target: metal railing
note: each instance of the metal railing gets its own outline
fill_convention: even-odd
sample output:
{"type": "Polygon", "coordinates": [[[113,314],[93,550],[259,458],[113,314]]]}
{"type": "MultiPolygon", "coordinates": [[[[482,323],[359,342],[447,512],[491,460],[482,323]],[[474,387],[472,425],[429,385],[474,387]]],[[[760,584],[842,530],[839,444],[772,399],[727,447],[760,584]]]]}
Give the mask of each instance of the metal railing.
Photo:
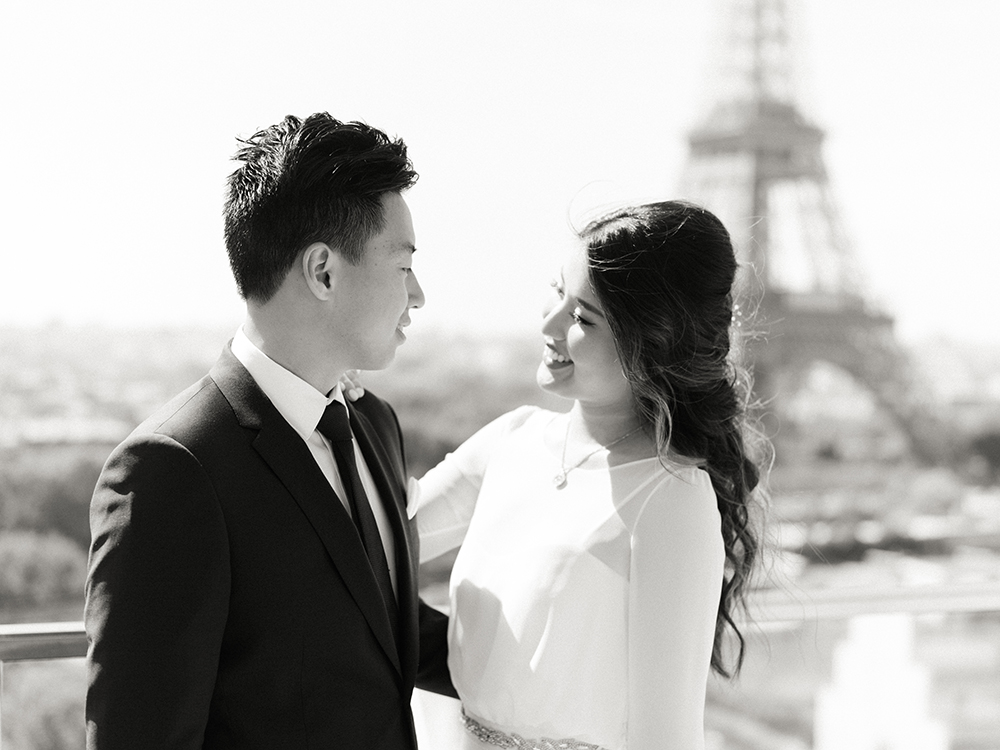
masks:
{"type": "MultiPolygon", "coordinates": [[[[750,603],[750,613],[755,622],[761,623],[840,619],[865,614],[897,613],[966,612],[1000,612],[1000,581],[897,587],[851,587],[819,589],[770,589],[753,592],[750,603]]],[[[83,622],[28,623],[0,625],[0,666],[5,662],[82,657],[86,655],[87,643],[83,622]]]]}
{"type": "MultiPolygon", "coordinates": [[[[793,583],[782,589],[755,590],[750,599],[749,613],[755,624],[783,628],[784,624],[844,620],[863,615],[899,613],[921,614],[932,613],[987,613],[1000,612],[1000,580],[984,582],[967,582],[919,586],[895,587],[881,586],[797,589],[793,583]]],[[[2,718],[3,666],[5,662],[20,662],[85,657],[88,646],[83,622],[28,623],[0,625],[0,722],[2,718]]]]}
{"type": "Polygon", "coordinates": [[[32,661],[80,657],[86,656],[87,642],[83,622],[29,623],[0,625],[0,745],[2,745],[3,702],[4,688],[3,680],[4,664],[9,662],[32,661]]]}
{"type": "Polygon", "coordinates": [[[87,643],[83,622],[30,623],[24,624],[0,625],[0,666],[5,662],[82,657],[86,655],[87,643]]]}
{"type": "Polygon", "coordinates": [[[1000,612],[1000,580],[986,582],[978,581],[915,586],[867,586],[796,589],[790,586],[786,589],[770,589],[756,592],[751,595],[749,606],[751,616],[759,623],[844,619],[860,615],[896,613],[924,614],[931,613],[1000,612]]]}

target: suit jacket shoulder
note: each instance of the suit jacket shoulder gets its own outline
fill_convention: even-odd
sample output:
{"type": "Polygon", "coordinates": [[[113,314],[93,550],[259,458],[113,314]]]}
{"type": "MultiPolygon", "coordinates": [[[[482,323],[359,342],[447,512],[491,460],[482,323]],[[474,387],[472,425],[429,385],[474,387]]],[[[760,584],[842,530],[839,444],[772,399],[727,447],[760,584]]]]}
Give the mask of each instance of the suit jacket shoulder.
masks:
{"type": "Polygon", "coordinates": [[[397,415],[389,403],[368,391],[366,391],[364,396],[352,404],[357,411],[362,414],[380,431],[395,433],[395,439],[402,440],[397,415]]]}

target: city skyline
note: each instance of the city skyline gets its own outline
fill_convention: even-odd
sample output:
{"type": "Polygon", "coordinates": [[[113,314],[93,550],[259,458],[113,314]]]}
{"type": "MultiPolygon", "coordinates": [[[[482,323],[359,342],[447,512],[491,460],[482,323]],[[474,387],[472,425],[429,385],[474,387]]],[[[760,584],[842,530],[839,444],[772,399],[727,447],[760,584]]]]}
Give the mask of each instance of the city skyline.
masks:
{"type": "MultiPolygon", "coordinates": [[[[687,0],[484,5],[475,8],[450,0],[423,7],[387,0],[354,6],[292,0],[278,15],[228,2],[204,6],[188,1],[152,10],[113,0],[80,6],[44,0],[7,7],[0,56],[9,75],[1,85],[10,113],[1,126],[8,149],[1,235],[6,261],[0,280],[0,324],[89,323],[128,325],[237,325],[242,309],[228,270],[221,238],[221,205],[236,138],[291,114],[324,110],[341,119],[362,119],[406,140],[421,179],[408,196],[420,249],[414,266],[429,298],[411,330],[450,328],[489,333],[535,330],[548,280],[571,242],[570,221],[603,202],[673,197],[686,153],[685,137],[705,105],[704,76],[713,30],[705,2],[687,0]]],[[[1000,86],[1000,7],[988,0],[882,2],[802,0],[804,108],[827,135],[825,158],[843,218],[873,298],[895,316],[902,339],[915,342],[934,334],[1000,345],[989,310],[1000,268],[990,218],[1000,198],[999,111],[991,100],[1000,86]]]]}

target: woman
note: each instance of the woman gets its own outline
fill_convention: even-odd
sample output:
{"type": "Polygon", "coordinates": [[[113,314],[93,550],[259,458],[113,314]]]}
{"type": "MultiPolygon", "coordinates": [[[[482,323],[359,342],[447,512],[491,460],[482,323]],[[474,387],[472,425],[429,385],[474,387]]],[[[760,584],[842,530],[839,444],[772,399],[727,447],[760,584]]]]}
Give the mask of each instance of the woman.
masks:
{"type": "Polygon", "coordinates": [[[423,478],[418,515],[423,560],[460,547],[451,576],[450,670],[461,700],[467,747],[652,749],[704,747],[704,697],[709,669],[728,676],[723,647],[727,627],[737,635],[736,670],[742,660],[743,639],[733,621],[759,550],[749,519],[759,468],[749,456],[744,410],[749,385],[730,355],[735,306],[732,291],[737,265],[727,231],[712,213],[683,202],[662,202],[614,211],[586,227],[565,261],[543,321],[545,348],[537,379],[542,389],[574,401],[566,415],[524,406],[485,426],[423,478]]]}

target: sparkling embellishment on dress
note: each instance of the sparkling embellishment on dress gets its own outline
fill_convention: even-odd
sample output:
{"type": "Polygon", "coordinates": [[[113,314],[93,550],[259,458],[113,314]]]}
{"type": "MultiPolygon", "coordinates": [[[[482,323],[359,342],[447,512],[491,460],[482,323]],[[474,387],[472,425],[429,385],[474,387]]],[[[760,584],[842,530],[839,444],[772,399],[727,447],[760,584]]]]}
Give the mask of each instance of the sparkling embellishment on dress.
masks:
{"type": "Polygon", "coordinates": [[[537,739],[526,739],[516,734],[508,734],[485,726],[469,716],[463,707],[461,711],[461,720],[467,730],[480,741],[501,748],[515,748],[519,750],[606,750],[599,745],[568,739],[554,740],[546,738],[537,739]]]}

